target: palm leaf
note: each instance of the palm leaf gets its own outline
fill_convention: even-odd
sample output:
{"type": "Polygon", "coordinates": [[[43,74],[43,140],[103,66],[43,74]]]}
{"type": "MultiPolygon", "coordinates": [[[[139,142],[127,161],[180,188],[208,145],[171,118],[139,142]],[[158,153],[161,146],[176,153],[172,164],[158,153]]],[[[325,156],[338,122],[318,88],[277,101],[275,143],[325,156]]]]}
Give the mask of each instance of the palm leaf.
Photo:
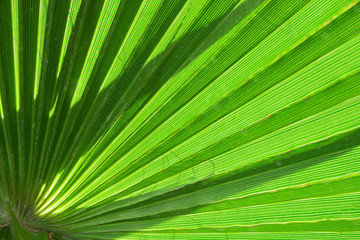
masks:
{"type": "Polygon", "coordinates": [[[0,180],[0,239],[358,239],[360,234],[360,9],[359,0],[172,0],[5,0],[0,2],[0,180]]]}

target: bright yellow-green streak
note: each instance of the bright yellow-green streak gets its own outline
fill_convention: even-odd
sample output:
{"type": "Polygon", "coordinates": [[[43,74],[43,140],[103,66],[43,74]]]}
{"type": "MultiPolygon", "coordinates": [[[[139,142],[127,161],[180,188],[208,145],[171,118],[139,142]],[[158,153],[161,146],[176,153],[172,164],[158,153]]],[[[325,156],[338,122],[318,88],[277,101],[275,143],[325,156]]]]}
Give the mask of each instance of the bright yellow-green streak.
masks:
{"type": "Polygon", "coordinates": [[[4,119],[4,116],[2,104],[1,95],[0,96],[0,115],[1,119],[4,119]]]}
{"type": "Polygon", "coordinates": [[[35,75],[34,92],[33,99],[35,100],[38,94],[39,82],[40,78],[41,66],[42,61],[43,49],[45,33],[46,20],[47,14],[48,0],[44,0],[40,2],[39,11],[39,23],[38,27],[37,46],[36,67],[35,75]]]}
{"type": "Polygon", "coordinates": [[[128,58],[130,57],[133,50],[136,46],[144,31],[146,31],[146,24],[150,22],[152,18],[156,11],[159,7],[162,2],[161,0],[156,1],[144,1],[140,7],[134,20],[130,27],[130,28],[119,50],[118,51],[117,56],[114,60],[100,88],[100,92],[106,87],[112,83],[124,68],[128,58]]]}
{"type": "Polygon", "coordinates": [[[112,24],[119,5],[121,1],[119,0],[107,0],[104,4],[99,18],[93,38],[82,69],[73,98],[72,97],[71,107],[77,103],[81,98],[92,70],[95,64],[97,58],[100,52],[100,50],[104,42],[110,28],[112,24]]]}
{"type": "Polygon", "coordinates": [[[55,111],[56,104],[57,104],[58,97],[57,95],[55,102],[52,107],[49,113],[49,119],[52,118],[53,115],[55,111]]]}
{"type": "Polygon", "coordinates": [[[68,44],[71,33],[73,27],[81,4],[81,0],[72,0],[71,3],[67,21],[66,26],[64,37],[61,50],[60,59],[57,71],[57,76],[58,78],[61,69],[64,58],[68,44]]]}
{"type": "Polygon", "coordinates": [[[19,73],[19,33],[18,12],[18,0],[12,0],[11,3],[12,24],[13,47],[14,63],[14,68],[15,86],[15,90],[16,108],[17,112],[20,108],[20,94],[19,73]]]}
{"type": "MultiPolygon", "coordinates": [[[[70,180],[80,166],[82,162],[83,157],[81,157],[72,170],[66,177],[66,178],[63,182],[58,188],[58,185],[54,194],[47,200],[47,197],[48,197],[56,185],[63,172],[63,171],[56,175],[56,176],[52,183],[50,188],[49,188],[44,196],[42,196],[41,201],[39,198],[41,195],[43,191],[42,191],[38,194],[37,201],[39,200],[38,204],[37,205],[37,213],[41,216],[47,213],[52,210],[54,209],[52,208],[48,209],[45,211],[43,211],[58,195],[70,180]],[[47,201],[44,203],[45,199],[47,201]]],[[[60,201],[57,202],[59,203],[55,203],[56,206],[62,202],[60,201]]],[[[45,188],[44,184],[43,187],[45,188]]]]}

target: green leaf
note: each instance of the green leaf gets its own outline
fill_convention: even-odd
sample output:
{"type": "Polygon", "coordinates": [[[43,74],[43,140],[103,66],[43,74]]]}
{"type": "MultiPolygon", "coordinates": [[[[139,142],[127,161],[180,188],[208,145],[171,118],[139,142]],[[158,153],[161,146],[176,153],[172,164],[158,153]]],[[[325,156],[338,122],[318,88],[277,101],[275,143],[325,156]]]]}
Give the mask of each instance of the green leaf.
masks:
{"type": "Polygon", "coordinates": [[[360,234],[360,4],[358,0],[105,0],[0,0],[0,194],[0,239],[276,239],[358,239],[360,234]]]}

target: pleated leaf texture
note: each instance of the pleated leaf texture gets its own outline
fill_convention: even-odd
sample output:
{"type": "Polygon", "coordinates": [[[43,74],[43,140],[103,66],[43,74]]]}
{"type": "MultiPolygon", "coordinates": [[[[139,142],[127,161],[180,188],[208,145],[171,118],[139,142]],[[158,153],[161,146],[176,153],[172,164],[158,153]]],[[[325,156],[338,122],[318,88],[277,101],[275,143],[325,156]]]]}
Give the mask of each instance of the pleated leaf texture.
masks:
{"type": "Polygon", "coordinates": [[[0,0],[0,239],[28,240],[37,239],[69,239],[210,240],[214,239],[275,240],[307,239],[344,240],[360,239],[360,0],[65,0],[0,0]]]}

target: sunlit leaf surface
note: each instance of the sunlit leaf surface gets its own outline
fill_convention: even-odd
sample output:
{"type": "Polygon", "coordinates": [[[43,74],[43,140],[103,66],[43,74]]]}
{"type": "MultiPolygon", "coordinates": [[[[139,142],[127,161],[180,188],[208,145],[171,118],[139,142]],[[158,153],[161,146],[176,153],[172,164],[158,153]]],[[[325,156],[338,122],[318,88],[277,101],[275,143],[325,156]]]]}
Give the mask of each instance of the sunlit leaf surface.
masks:
{"type": "Polygon", "coordinates": [[[99,239],[206,240],[217,239],[288,240],[292,239],[347,240],[360,238],[360,0],[68,0],[0,0],[0,239],[28,240],[35,239],[99,239]]]}

